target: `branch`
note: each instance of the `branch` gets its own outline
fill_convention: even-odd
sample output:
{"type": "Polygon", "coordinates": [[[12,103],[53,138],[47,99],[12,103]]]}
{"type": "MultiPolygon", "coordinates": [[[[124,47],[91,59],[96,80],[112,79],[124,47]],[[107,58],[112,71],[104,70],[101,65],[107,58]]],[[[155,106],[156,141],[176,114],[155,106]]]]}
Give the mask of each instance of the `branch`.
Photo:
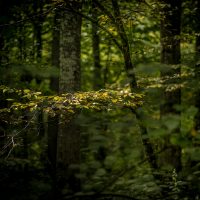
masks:
{"type": "Polygon", "coordinates": [[[62,5],[64,5],[59,3],[58,5],[54,7],[54,6],[47,10],[47,11],[40,13],[42,12],[40,12],[36,14],[21,20],[19,20],[15,22],[10,23],[0,24],[0,28],[3,27],[13,26],[17,26],[19,24],[23,23],[27,21],[31,21],[31,20],[41,16],[44,16],[49,13],[55,9],[56,9],[62,6],[62,5]]]}
{"type": "Polygon", "coordinates": [[[121,22],[121,17],[120,17],[121,15],[119,10],[118,5],[115,1],[112,1],[113,6],[114,10],[114,16],[99,2],[97,0],[93,0],[94,4],[104,13],[108,16],[113,24],[117,28],[118,32],[118,33],[123,40],[125,41],[128,39],[125,37],[123,37],[127,34],[124,34],[125,32],[122,21],[121,22]],[[116,20],[119,19],[119,21],[116,20]]]}
{"type": "Polygon", "coordinates": [[[121,44],[119,44],[117,40],[115,38],[113,34],[108,31],[105,27],[101,25],[96,21],[90,17],[76,10],[75,10],[71,7],[67,8],[64,9],[70,12],[72,12],[88,20],[93,23],[101,29],[105,31],[110,37],[116,46],[122,51],[122,49],[123,49],[121,44]]]}
{"type": "Polygon", "coordinates": [[[114,14],[115,18],[114,18],[116,26],[118,30],[120,36],[122,40],[122,42],[125,46],[129,46],[128,40],[124,27],[121,17],[121,15],[117,1],[118,0],[112,0],[113,10],[114,8],[114,14]]]}
{"type": "Polygon", "coordinates": [[[99,2],[97,0],[93,0],[93,3],[104,13],[109,17],[112,23],[116,26],[117,26],[116,20],[114,16],[99,2]]]}
{"type": "Polygon", "coordinates": [[[11,146],[9,145],[12,145],[12,147],[9,151],[6,157],[6,159],[9,157],[12,151],[16,145],[14,141],[14,138],[20,134],[28,128],[31,122],[35,117],[37,113],[37,110],[36,110],[33,115],[32,117],[25,126],[26,127],[24,127],[19,131],[17,132],[12,136],[11,137],[8,141],[2,148],[1,150],[0,148],[0,156],[1,156],[5,153],[7,148],[11,146]]]}

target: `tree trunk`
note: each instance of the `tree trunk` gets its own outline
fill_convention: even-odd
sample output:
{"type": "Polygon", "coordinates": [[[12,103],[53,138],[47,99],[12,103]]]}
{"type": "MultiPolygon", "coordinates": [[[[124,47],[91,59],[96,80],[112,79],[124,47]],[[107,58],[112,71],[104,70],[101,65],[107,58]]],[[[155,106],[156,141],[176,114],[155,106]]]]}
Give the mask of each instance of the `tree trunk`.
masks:
{"type": "MultiPolygon", "coordinates": [[[[94,90],[98,90],[102,88],[103,88],[103,83],[102,78],[100,59],[100,40],[98,30],[99,30],[97,25],[93,23],[92,24],[92,40],[93,58],[94,67],[93,82],[93,86],[94,90]]],[[[98,24],[98,19],[97,8],[93,2],[92,3],[92,17],[98,24]]]]}
{"type": "MultiPolygon", "coordinates": [[[[196,36],[195,53],[196,51],[195,60],[196,61],[195,68],[195,75],[198,82],[200,79],[200,34],[199,36],[200,30],[200,22],[199,24],[200,18],[200,1],[195,1],[196,7],[196,13],[195,17],[196,27],[195,33],[196,31],[196,36]]],[[[198,109],[197,113],[195,117],[195,128],[198,132],[200,129],[200,90],[198,86],[197,88],[198,88],[196,92],[195,99],[195,105],[198,109]]],[[[199,84],[197,85],[199,86],[199,84]]]]}
{"type": "MultiPolygon", "coordinates": [[[[121,39],[122,45],[122,52],[124,59],[125,64],[125,68],[127,75],[130,80],[130,85],[131,91],[135,92],[133,91],[136,89],[138,89],[135,75],[134,71],[134,67],[131,59],[131,55],[130,52],[128,39],[125,31],[121,17],[120,11],[117,0],[112,0],[113,9],[114,11],[114,15],[116,22],[117,29],[121,39]]],[[[144,146],[146,155],[148,159],[150,165],[152,169],[157,170],[157,163],[156,158],[153,147],[150,140],[147,136],[148,135],[147,130],[143,123],[143,116],[142,111],[138,112],[134,110],[132,110],[134,114],[135,114],[138,121],[142,137],[142,141],[144,146]]]]}
{"type": "Polygon", "coordinates": [[[130,49],[128,40],[123,24],[121,17],[121,16],[117,0],[112,0],[112,2],[114,13],[116,27],[118,31],[118,33],[121,39],[122,47],[122,52],[124,59],[125,64],[125,68],[127,75],[130,80],[129,79],[131,89],[137,89],[137,83],[134,71],[133,72],[134,68],[131,58],[131,56],[130,49]]]}
{"type": "Polygon", "coordinates": [[[35,45],[34,45],[36,48],[36,58],[38,62],[41,61],[42,55],[42,26],[44,19],[43,14],[43,10],[44,2],[40,0],[35,0],[37,1],[33,2],[33,8],[35,15],[38,15],[38,17],[33,21],[34,29],[34,33],[35,45]],[[39,15],[38,14],[39,12],[39,15]]]}
{"type": "MultiPolygon", "coordinates": [[[[80,46],[81,32],[81,17],[73,12],[70,12],[70,8],[73,8],[73,10],[80,11],[81,7],[80,1],[74,1],[70,0],[72,1],[67,1],[67,10],[63,10],[61,14],[60,43],[60,70],[59,89],[59,93],[73,93],[76,91],[80,90],[81,82],[80,75],[81,77],[80,68],[80,52],[81,44],[80,46]]],[[[76,116],[74,116],[73,119],[70,119],[70,122],[65,122],[60,119],[60,123],[58,135],[57,146],[57,173],[59,177],[59,183],[62,188],[63,185],[68,192],[74,192],[79,190],[80,185],[78,180],[75,176],[79,166],[80,160],[80,132],[77,125],[75,124],[75,120],[76,116]]]]}
{"type": "MultiPolygon", "coordinates": [[[[59,126],[59,115],[58,117],[57,115],[53,117],[49,116],[48,119],[48,156],[50,163],[50,172],[52,180],[52,192],[51,197],[53,200],[56,199],[57,193],[57,183],[56,170],[57,150],[57,138],[59,126]]],[[[52,34],[52,66],[55,68],[59,69],[60,63],[59,57],[60,55],[59,46],[60,48],[59,40],[60,42],[60,19],[59,10],[55,10],[54,14],[54,18],[52,34]]],[[[58,94],[59,90],[59,77],[53,76],[52,76],[50,80],[50,87],[54,92],[58,94]]]]}
{"type": "Polygon", "coordinates": [[[3,32],[4,31],[0,30],[0,65],[2,68],[1,64],[2,66],[3,59],[3,55],[4,43],[3,32]]]}
{"type": "MultiPolygon", "coordinates": [[[[161,3],[165,6],[161,10],[161,26],[160,30],[161,44],[161,63],[166,64],[169,69],[161,73],[161,77],[166,78],[166,84],[174,84],[173,79],[172,81],[168,78],[176,75],[180,75],[181,71],[180,64],[181,55],[180,50],[180,41],[181,19],[181,0],[161,0],[161,3]]],[[[160,166],[162,167],[169,166],[176,170],[177,172],[181,170],[181,151],[180,147],[170,144],[168,135],[167,137],[164,146],[168,149],[160,155],[160,166]]],[[[180,112],[176,110],[175,105],[180,105],[181,101],[181,89],[177,88],[170,91],[165,90],[163,94],[164,103],[161,106],[160,114],[161,112],[161,118],[162,118],[169,114],[174,115],[180,115],[180,112]]],[[[180,132],[180,125],[175,131],[170,134],[176,134],[180,132]]]]}
{"type": "MultiPolygon", "coordinates": [[[[32,21],[34,29],[34,36],[35,42],[34,46],[36,47],[35,52],[34,52],[36,60],[39,65],[41,64],[42,54],[42,27],[44,19],[43,14],[42,16],[43,10],[44,2],[40,0],[35,0],[37,1],[33,2],[33,8],[35,15],[38,15],[38,17],[32,21]],[[39,16],[38,14],[39,12],[39,16]]],[[[38,112],[37,120],[38,122],[37,128],[39,139],[42,139],[45,135],[44,117],[43,111],[42,110],[38,112]]],[[[41,83],[42,79],[40,76],[36,77],[36,81],[38,84],[41,83]]]]}
{"type": "MultiPolygon", "coordinates": [[[[60,39],[60,17],[59,10],[55,10],[54,17],[53,27],[52,38],[52,57],[51,55],[52,62],[52,66],[55,68],[59,69],[60,63],[60,58],[59,60],[60,52],[60,48],[59,50],[60,44],[59,45],[60,39]]],[[[53,91],[58,92],[59,90],[59,77],[57,76],[52,76],[51,78],[50,87],[53,91]]]]}

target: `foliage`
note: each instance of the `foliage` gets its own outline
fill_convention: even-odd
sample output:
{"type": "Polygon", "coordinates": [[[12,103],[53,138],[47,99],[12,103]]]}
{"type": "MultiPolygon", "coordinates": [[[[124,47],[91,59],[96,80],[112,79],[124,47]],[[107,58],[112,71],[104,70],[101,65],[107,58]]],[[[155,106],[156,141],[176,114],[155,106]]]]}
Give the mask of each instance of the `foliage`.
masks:
{"type": "Polygon", "coordinates": [[[10,108],[3,108],[0,112],[8,112],[26,110],[31,112],[36,110],[41,109],[48,114],[55,116],[56,114],[60,114],[67,115],[69,113],[73,114],[76,110],[87,109],[92,110],[111,109],[114,107],[136,108],[142,105],[143,94],[134,94],[129,92],[125,90],[120,90],[116,91],[112,90],[103,90],[91,92],[77,92],[73,94],[69,93],[58,96],[54,95],[55,96],[43,96],[41,92],[35,92],[28,89],[23,89],[25,90],[10,88],[2,85],[0,88],[1,92],[6,95],[6,101],[10,102],[10,108]],[[13,98],[9,98],[8,94],[9,95],[15,97],[13,98]]]}
{"type": "MultiPolygon", "coordinates": [[[[116,44],[121,45],[120,33],[113,22],[114,12],[111,1],[98,1],[108,12],[104,12],[101,8],[96,9],[97,19],[93,19],[91,1],[83,0],[83,8],[75,14],[82,16],[81,51],[81,85],[82,91],[72,93],[58,94],[54,87],[59,78],[59,68],[52,63],[53,52],[52,45],[55,41],[54,30],[59,31],[59,19],[53,23],[55,13],[68,12],[75,12],[68,1],[28,0],[0,2],[0,113],[0,189],[2,193],[0,198],[13,199],[54,199],[53,194],[55,185],[54,169],[49,154],[51,136],[57,131],[52,128],[55,122],[59,130],[60,123],[68,123],[71,119],[75,120],[74,125],[80,129],[81,137],[80,152],[81,162],[76,176],[83,185],[80,192],[58,197],[62,199],[93,199],[153,199],[198,199],[200,194],[200,168],[199,161],[200,143],[199,130],[197,126],[199,110],[199,101],[198,48],[193,48],[198,41],[199,32],[198,25],[197,0],[183,0],[182,7],[182,32],[180,36],[181,42],[181,65],[168,65],[160,63],[160,29],[161,9],[166,7],[165,1],[150,0],[142,1],[118,1],[122,20],[127,38],[134,70],[128,72],[136,75],[138,87],[132,94],[129,87],[130,80],[126,72],[122,53],[116,44]],[[182,168],[180,172],[168,165],[153,169],[146,153],[146,144],[152,144],[154,156],[163,164],[172,158],[166,158],[166,149],[172,147],[181,148],[181,160],[182,168]],[[174,105],[175,112],[164,114],[160,112],[160,108],[165,102],[163,97],[165,93],[173,92],[181,88],[181,104],[174,105]],[[98,26],[100,64],[99,77],[94,77],[95,68],[92,47],[92,25],[98,26]],[[103,84],[101,89],[97,91],[92,91],[93,85],[100,80],[103,84]],[[181,67],[181,73],[173,73],[173,75],[160,76],[178,68],[181,67]]],[[[53,141],[58,145],[55,137],[53,141]]]]}

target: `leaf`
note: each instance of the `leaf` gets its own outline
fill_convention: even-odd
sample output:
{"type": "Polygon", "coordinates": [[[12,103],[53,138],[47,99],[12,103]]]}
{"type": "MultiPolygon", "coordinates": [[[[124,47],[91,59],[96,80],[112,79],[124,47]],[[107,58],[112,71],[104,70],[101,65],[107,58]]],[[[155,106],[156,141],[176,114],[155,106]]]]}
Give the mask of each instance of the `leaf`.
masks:
{"type": "Polygon", "coordinates": [[[27,89],[22,90],[25,92],[23,93],[30,93],[30,91],[31,90],[27,89]]]}
{"type": "Polygon", "coordinates": [[[168,114],[170,115],[163,116],[162,120],[162,124],[165,125],[166,128],[170,131],[174,130],[180,126],[180,116],[178,115],[172,115],[168,114]]]}
{"type": "Polygon", "coordinates": [[[97,176],[103,176],[107,173],[106,172],[104,168],[101,168],[97,170],[95,174],[97,176]]]}
{"type": "Polygon", "coordinates": [[[4,90],[3,88],[3,93],[7,92],[8,90],[6,87],[4,90]]]}

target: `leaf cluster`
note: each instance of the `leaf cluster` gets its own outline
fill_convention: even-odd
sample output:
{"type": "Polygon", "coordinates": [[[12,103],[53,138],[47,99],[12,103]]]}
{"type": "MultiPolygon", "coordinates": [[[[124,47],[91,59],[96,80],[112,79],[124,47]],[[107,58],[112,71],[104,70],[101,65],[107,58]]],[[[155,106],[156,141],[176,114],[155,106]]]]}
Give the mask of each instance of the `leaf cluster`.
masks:
{"type": "Polygon", "coordinates": [[[41,92],[37,92],[27,89],[20,89],[10,88],[1,84],[0,89],[1,93],[6,94],[6,101],[11,103],[9,107],[0,109],[0,112],[7,112],[9,113],[14,111],[27,110],[27,111],[42,110],[52,116],[59,114],[65,115],[74,114],[76,111],[84,109],[89,110],[103,110],[107,109],[107,110],[115,108],[135,108],[141,106],[143,103],[143,94],[132,93],[122,90],[105,90],[85,92],[67,93],[59,95],[55,95],[47,96],[43,95],[41,92]],[[9,97],[12,96],[12,98],[9,97]]]}

